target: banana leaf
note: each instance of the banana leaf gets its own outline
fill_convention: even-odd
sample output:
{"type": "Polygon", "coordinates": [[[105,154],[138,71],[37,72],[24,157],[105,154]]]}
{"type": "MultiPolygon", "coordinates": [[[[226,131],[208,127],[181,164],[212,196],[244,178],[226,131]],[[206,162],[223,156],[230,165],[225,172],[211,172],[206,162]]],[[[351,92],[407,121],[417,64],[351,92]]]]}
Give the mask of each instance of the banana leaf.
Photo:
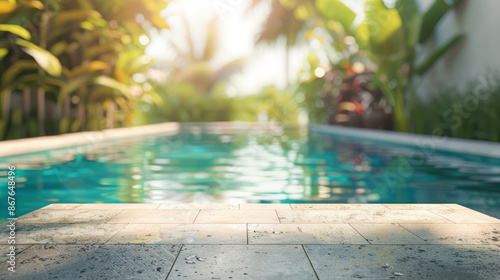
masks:
{"type": "Polygon", "coordinates": [[[431,7],[423,16],[423,22],[420,34],[419,42],[422,43],[427,40],[434,30],[436,26],[443,16],[452,8],[463,0],[435,0],[433,5],[431,7]]]}
{"type": "Polygon", "coordinates": [[[453,48],[465,39],[465,35],[457,35],[451,39],[446,44],[439,48],[434,52],[426,59],[425,59],[423,63],[416,68],[416,74],[421,75],[423,74],[431,68],[442,56],[453,48]]]}
{"type": "Polygon", "coordinates": [[[18,36],[26,40],[30,40],[31,39],[31,35],[30,32],[21,26],[20,25],[6,24],[0,24],[0,31],[2,31],[9,32],[18,36]]]}
{"type": "Polygon", "coordinates": [[[30,42],[20,39],[16,39],[16,44],[24,48],[24,51],[35,59],[35,61],[39,64],[41,68],[49,74],[53,76],[60,76],[62,72],[62,66],[59,60],[52,54],[48,51],[43,49],[36,45],[30,42]]]}
{"type": "Polygon", "coordinates": [[[324,15],[326,18],[331,19],[337,21],[341,23],[345,30],[350,30],[351,26],[356,18],[356,13],[349,8],[340,1],[338,0],[317,0],[316,3],[316,7],[320,13],[324,15]]]}

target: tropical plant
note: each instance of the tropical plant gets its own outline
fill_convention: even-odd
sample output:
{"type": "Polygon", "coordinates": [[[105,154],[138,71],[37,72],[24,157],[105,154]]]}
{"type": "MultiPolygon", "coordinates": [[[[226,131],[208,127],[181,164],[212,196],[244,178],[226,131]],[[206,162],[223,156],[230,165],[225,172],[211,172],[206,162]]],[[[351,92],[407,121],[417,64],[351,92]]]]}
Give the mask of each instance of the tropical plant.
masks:
{"type": "Polygon", "coordinates": [[[500,130],[497,129],[500,122],[500,85],[500,80],[497,76],[496,77],[481,78],[469,84],[462,89],[450,88],[435,92],[429,97],[417,99],[414,107],[411,113],[414,118],[416,133],[479,140],[500,142],[500,130]]]}
{"type": "Polygon", "coordinates": [[[129,125],[132,106],[131,101],[135,98],[130,90],[141,86],[132,79],[133,75],[145,71],[150,59],[144,56],[145,43],[148,39],[147,31],[150,27],[163,28],[168,27],[158,14],[166,6],[168,2],[151,0],[101,1],[93,0],[73,1],[53,0],[49,1],[22,0],[18,1],[2,1],[0,7],[1,20],[0,25],[0,68],[2,73],[1,86],[2,93],[1,100],[5,102],[0,123],[0,135],[8,130],[10,139],[26,136],[25,132],[19,133],[21,126],[29,127],[29,135],[33,136],[46,134],[46,122],[50,123],[48,134],[112,127],[117,119],[120,125],[129,125]],[[11,92],[23,91],[24,107],[11,114],[8,108],[13,106],[10,101],[11,92]],[[31,97],[33,92],[37,94],[37,124],[33,125],[31,114],[31,97]],[[46,119],[47,112],[51,115],[50,120],[46,119]],[[8,124],[14,126],[10,130],[8,124]]]}
{"type": "MultiPolygon", "coordinates": [[[[184,42],[170,40],[170,48],[176,55],[175,59],[165,63],[164,68],[168,67],[169,74],[165,83],[151,82],[162,101],[162,105],[154,106],[150,113],[155,122],[162,121],[178,121],[189,122],[212,121],[230,121],[233,109],[233,99],[229,98],[226,93],[228,84],[231,77],[242,69],[243,59],[238,59],[223,63],[218,62],[219,53],[217,31],[217,21],[212,20],[207,24],[206,37],[199,52],[194,45],[195,39],[192,34],[187,20],[183,17],[184,25],[182,35],[173,36],[169,38],[181,38],[184,42]],[[187,46],[180,48],[179,44],[187,46]]],[[[170,30],[174,33],[178,30],[170,30]]]]}
{"type": "MultiPolygon", "coordinates": [[[[285,41],[285,61],[284,70],[287,86],[290,85],[289,76],[289,61],[290,57],[289,50],[293,46],[299,41],[301,32],[304,32],[312,26],[314,26],[314,21],[320,19],[314,6],[314,1],[306,0],[271,0],[271,11],[263,27],[262,31],[257,40],[257,43],[264,42],[271,44],[276,42],[282,37],[285,41]]],[[[253,0],[251,7],[251,9],[260,4],[264,0],[253,0]]]]}
{"type": "Polygon", "coordinates": [[[214,88],[220,83],[227,83],[230,77],[241,70],[243,65],[243,59],[238,59],[223,63],[218,63],[217,58],[219,54],[219,49],[217,31],[217,22],[214,18],[207,25],[205,42],[203,42],[201,51],[197,52],[194,44],[195,40],[191,32],[190,27],[186,19],[184,19],[185,30],[182,35],[172,36],[169,38],[183,38],[187,47],[180,48],[177,42],[170,40],[170,45],[176,54],[176,59],[168,63],[169,70],[170,74],[168,80],[172,82],[181,84],[185,83],[193,86],[198,94],[202,95],[211,93],[214,88]]]}
{"type": "Polygon", "coordinates": [[[345,122],[339,122],[339,106],[347,105],[341,102],[352,103],[349,96],[356,95],[354,79],[358,75],[366,72],[368,62],[364,57],[364,52],[360,50],[353,37],[347,34],[340,23],[331,20],[323,22],[318,22],[318,26],[313,29],[306,32],[306,39],[317,45],[314,49],[309,51],[309,54],[299,75],[299,82],[298,93],[302,101],[301,105],[308,110],[310,120],[315,123],[341,124],[345,122]]]}
{"type": "Polygon", "coordinates": [[[316,0],[316,7],[326,18],[340,22],[348,33],[356,38],[359,46],[367,51],[372,61],[378,65],[378,69],[375,74],[375,81],[374,85],[381,88],[393,109],[393,113],[396,129],[405,132],[410,130],[410,124],[408,111],[414,94],[414,85],[417,79],[431,68],[437,60],[463,40],[464,36],[460,35],[454,37],[447,43],[440,47],[427,58],[423,59],[418,51],[419,47],[427,41],[441,18],[462,0],[436,0],[431,8],[423,14],[420,13],[415,0],[397,0],[394,7],[387,7],[383,0],[369,0],[364,3],[365,19],[359,24],[355,23],[356,14],[338,0],[316,0]]]}
{"type": "Polygon", "coordinates": [[[220,83],[211,89],[209,93],[200,94],[196,84],[172,82],[161,84],[157,84],[153,83],[156,91],[160,94],[162,101],[162,105],[158,105],[152,106],[150,111],[148,112],[149,118],[153,123],[170,121],[181,122],[203,122],[226,121],[230,121],[234,108],[234,100],[226,95],[224,83],[220,83]]]}
{"type": "Polygon", "coordinates": [[[242,121],[252,122],[261,121],[272,122],[281,124],[294,126],[298,125],[299,107],[295,95],[290,91],[286,91],[279,90],[272,86],[262,88],[262,91],[257,94],[235,98],[234,113],[231,119],[242,121]]]}
{"type": "Polygon", "coordinates": [[[37,39],[24,27],[19,24],[25,22],[32,18],[44,8],[43,4],[39,1],[2,1],[0,7],[0,14],[1,18],[0,27],[0,71],[2,74],[0,82],[0,99],[3,103],[0,124],[0,139],[5,138],[5,133],[9,126],[18,127],[22,125],[23,114],[21,109],[17,109],[12,113],[11,106],[12,94],[18,90],[23,90],[26,92],[30,86],[35,86],[42,90],[49,76],[57,76],[61,74],[61,66],[58,60],[51,54],[43,48],[33,43],[37,39]]]}

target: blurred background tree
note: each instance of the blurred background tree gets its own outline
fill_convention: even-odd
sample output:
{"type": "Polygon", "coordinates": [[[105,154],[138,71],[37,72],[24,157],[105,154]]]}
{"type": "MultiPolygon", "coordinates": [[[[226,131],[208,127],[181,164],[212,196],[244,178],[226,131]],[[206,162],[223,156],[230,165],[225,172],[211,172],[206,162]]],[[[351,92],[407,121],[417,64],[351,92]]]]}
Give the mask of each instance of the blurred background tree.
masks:
{"type": "Polygon", "coordinates": [[[0,123],[0,138],[15,138],[89,130],[95,130],[111,127],[129,125],[132,102],[143,93],[131,91],[136,87],[141,88],[132,79],[133,75],[146,70],[151,60],[144,55],[145,46],[149,40],[147,31],[153,28],[169,28],[158,13],[166,7],[167,2],[150,0],[146,1],[133,0],[104,2],[95,0],[71,1],[54,0],[40,1],[2,1],[0,8],[1,21],[0,36],[2,57],[0,63],[2,86],[2,119],[0,123]]]}
{"type": "Polygon", "coordinates": [[[188,21],[183,17],[184,29],[182,34],[172,34],[172,38],[182,38],[185,47],[180,47],[178,42],[171,39],[169,45],[175,52],[175,58],[167,64],[169,75],[165,82],[152,82],[162,101],[160,106],[156,106],[150,111],[151,117],[155,122],[168,121],[193,122],[210,121],[230,121],[234,107],[233,100],[227,96],[226,92],[229,80],[234,74],[240,71],[244,62],[242,58],[223,63],[218,63],[215,58],[219,51],[218,46],[217,23],[214,19],[210,20],[205,32],[206,37],[199,52],[193,42],[197,39],[193,37],[188,21]]]}
{"type": "MultiPolygon", "coordinates": [[[[465,37],[462,33],[454,36],[430,52],[424,48],[442,19],[462,1],[458,0],[436,0],[424,11],[419,10],[416,0],[371,0],[351,2],[336,0],[251,0],[245,10],[254,12],[265,3],[269,4],[268,13],[253,43],[284,44],[286,56],[284,68],[280,67],[286,80],[284,88],[274,84],[264,85],[252,94],[242,95],[234,91],[233,81],[242,75],[251,58],[221,59],[225,54],[219,43],[222,19],[214,18],[192,24],[184,17],[183,24],[167,32],[165,49],[175,54],[171,58],[157,62],[146,54],[146,49],[159,31],[169,29],[167,17],[161,13],[175,1],[141,0],[7,0],[0,3],[0,139],[12,139],[171,121],[191,122],[212,121],[268,121],[297,126],[301,109],[306,111],[312,123],[383,129],[431,134],[433,121],[449,136],[496,141],[500,141],[498,133],[488,131],[489,127],[498,126],[497,93],[479,102],[489,111],[480,113],[476,110],[457,127],[448,115],[451,106],[476,93],[476,86],[440,92],[436,98],[416,100],[416,90],[423,77],[444,55],[459,48],[465,37]],[[292,73],[290,49],[294,47],[307,53],[299,73],[292,73]],[[164,77],[158,78],[151,74],[159,67],[164,77]],[[425,108],[433,108],[433,113],[427,113],[425,108]],[[458,94],[444,94],[449,91],[458,94]]],[[[491,79],[487,92],[498,92],[498,80],[491,79]]]]}

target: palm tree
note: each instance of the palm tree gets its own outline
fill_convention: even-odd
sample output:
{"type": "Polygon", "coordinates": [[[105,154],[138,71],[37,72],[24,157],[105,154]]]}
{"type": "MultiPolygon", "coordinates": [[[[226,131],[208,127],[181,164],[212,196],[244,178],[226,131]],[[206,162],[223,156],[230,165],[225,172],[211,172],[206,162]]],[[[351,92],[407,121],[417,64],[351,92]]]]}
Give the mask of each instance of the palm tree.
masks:
{"type": "Polygon", "coordinates": [[[169,78],[171,82],[189,84],[195,87],[198,94],[206,94],[211,92],[217,84],[228,81],[231,76],[242,69],[243,59],[237,59],[226,63],[220,66],[216,66],[215,59],[218,52],[217,20],[211,20],[207,26],[207,35],[201,52],[196,53],[194,43],[194,39],[186,19],[184,19],[185,29],[185,42],[188,48],[182,48],[176,43],[171,40],[170,44],[176,54],[176,58],[168,64],[171,70],[169,78]]]}
{"type": "MultiPolygon", "coordinates": [[[[289,49],[296,44],[299,38],[299,34],[307,27],[307,23],[311,20],[317,19],[313,1],[301,0],[291,2],[285,7],[282,1],[271,0],[271,11],[263,27],[263,29],[257,41],[260,42],[275,43],[280,38],[284,38],[285,42],[285,71],[286,85],[290,85],[289,76],[289,49]]],[[[251,9],[253,9],[264,0],[252,0],[251,9]]]]}
{"type": "MultiPolygon", "coordinates": [[[[232,115],[233,101],[227,94],[227,86],[231,77],[242,69],[244,59],[237,59],[227,62],[219,63],[218,59],[220,52],[218,45],[217,28],[217,21],[213,18],[207,25],[205,41],[195,41],[189,25],[186,19],[182,18],[184,25],[180,34],[169,36],[171,51],[175,54],[175,58],[159,66],[169,72],[165,81],[154,81],[154,85],[162,100],[162,105],[153,107],[154,112],[151,117],[157,121],[228,121],[232,115]],[[195,48],[195,42],[202,43],[201,48],[195,48]],[[182,39],[182,41],[173,41],[172,38],[182,39]]],[[[172,29],[173,34],[179,31],[172,29]]]]}

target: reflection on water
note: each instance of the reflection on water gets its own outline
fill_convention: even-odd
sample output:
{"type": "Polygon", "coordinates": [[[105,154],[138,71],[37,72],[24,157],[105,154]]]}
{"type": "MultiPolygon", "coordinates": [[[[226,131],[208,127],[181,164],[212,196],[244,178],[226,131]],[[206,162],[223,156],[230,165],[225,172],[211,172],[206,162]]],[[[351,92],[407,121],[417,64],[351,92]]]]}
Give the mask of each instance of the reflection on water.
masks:
{"type": "Polygon", "coordinates": [[[490,209],[500,214],[500,160],[440,153],[416,157],[417,151],[411,148],[298,130],[278,128],[265,130],[241,130],[232,133],[200,127],[187,127],[179,135],[137,139],[99,145],[74,148],[0,159],[0,182],[6,182],[7,163],[13,163],[17,168],[17,202],[22,214],[52,203],[120,203],[196,202],[255,203],[296,203],[315,202],[338,203],[458,203],[480,210],[490,209]]]}

